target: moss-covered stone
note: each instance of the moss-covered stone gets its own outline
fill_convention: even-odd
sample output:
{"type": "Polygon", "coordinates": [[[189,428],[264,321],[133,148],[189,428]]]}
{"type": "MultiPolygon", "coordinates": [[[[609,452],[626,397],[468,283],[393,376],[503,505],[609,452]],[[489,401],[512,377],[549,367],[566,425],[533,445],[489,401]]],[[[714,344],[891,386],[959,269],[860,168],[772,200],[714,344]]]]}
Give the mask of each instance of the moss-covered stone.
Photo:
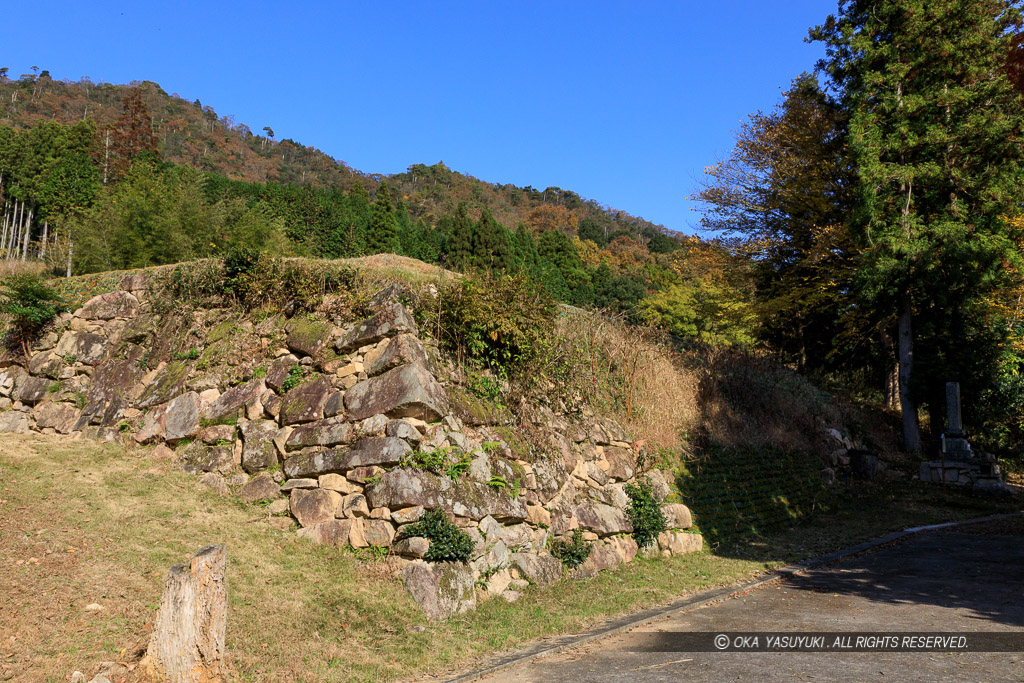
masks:
{"type": "Polygon", "coordinates": [[[448,389],[449,398],[455,414],[465,423],[472,426],[507,424],[510,420],[510,413],[505,407],[478,397],[470,393],[461,387],[453,386],[448,389]]]}
{"type": "Polygon", "coordinates": [[[327,323],[311,320],[305,317],[295,317],[287,323],[286,330],[288,334],[287,345],[290,350],[308,356],[316,356],[330,341],[332,326],[327,323]]]}
{"type": "Polygon", "coordinates": [[[170,363],[157,375],[138,400],[137,405],[143,408],[162,404],[185,392],[187,379],[192,366],[184,361],[175,361],[170,363]]]}

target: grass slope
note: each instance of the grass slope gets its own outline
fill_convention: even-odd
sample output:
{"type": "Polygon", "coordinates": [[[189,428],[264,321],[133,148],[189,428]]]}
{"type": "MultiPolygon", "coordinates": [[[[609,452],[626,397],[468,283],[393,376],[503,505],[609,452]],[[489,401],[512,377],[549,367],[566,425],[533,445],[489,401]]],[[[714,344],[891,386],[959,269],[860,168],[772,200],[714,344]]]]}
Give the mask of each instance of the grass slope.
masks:
{"type": "Polygon", "coordinates": [[[150,450],[43,436],[2,435],[0,443],[0,680],[60,681],[77,669],[90,675],[108,666],[103,662],[123,662],[113,680],[127,680],[146,643],[168,568],[209,543],[226,542],[229,561],[228,658],[237,681],[288,681],[397,680],[469,667],[484,657],[550,635],[579,631],[611,616],[664,603],[691,591],[736,582],[780,563],[829,550],[903,526],[973,516],[1008,507],[931,488],[908,489],[866,485],[850,496],[839,511],[769,537],[751,538],[672,560],[640,561],[588,581],[564,581],[546,590],[531,589],[515,604],[491,601],[472,614],[429,625],[383,562],[348,550],[316,547],[270,525],[264,509],[212,494],[150,450]],[[84,611],[91,602],[103,606],[101,611],[84,611]]]}

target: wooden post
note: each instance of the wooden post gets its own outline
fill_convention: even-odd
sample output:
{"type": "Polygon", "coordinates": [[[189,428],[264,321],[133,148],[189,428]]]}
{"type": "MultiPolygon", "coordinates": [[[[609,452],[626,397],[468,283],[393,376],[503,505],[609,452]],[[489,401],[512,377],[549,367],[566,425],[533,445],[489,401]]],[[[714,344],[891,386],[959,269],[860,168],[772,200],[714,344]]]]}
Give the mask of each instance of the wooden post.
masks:
{"type": "Polygon", "coordinates": [[[223,660],[225,645],[227,606],[226,571],[226,551],[224,545],[214,545],[202,549],[192,557],[189,565],[181,564],[172,567],[167,578],[154,630],[145,656],[139,666],[144,676],[154,681],[177,683],[210,683],[224,681],[223,660]]]}

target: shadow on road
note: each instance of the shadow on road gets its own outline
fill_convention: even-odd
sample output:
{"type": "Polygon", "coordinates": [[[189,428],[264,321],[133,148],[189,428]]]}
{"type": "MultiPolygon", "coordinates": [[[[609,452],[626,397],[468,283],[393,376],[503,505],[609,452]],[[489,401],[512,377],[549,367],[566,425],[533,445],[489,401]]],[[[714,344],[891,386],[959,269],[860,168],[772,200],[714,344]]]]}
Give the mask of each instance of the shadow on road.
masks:
{"type": "MultiPolygon", "coordinates": [[[[1010,525],[987,534],[984,529],[933,532],[916,535],[894,546],[842,561],[840,566],[815,569],[801,575],[788,578],[785,582],[790,589],[856,596],[883,603],[908,605],[921,604],[964,610],[969,618],[978,620],[978,630],[985,630],[985,621],[1024,628],[1024,600],[1020,597],[1024,578],[1024,538],[1010,525]]],[[[897,623],[892,630],[900,630],[897,623]]]]}

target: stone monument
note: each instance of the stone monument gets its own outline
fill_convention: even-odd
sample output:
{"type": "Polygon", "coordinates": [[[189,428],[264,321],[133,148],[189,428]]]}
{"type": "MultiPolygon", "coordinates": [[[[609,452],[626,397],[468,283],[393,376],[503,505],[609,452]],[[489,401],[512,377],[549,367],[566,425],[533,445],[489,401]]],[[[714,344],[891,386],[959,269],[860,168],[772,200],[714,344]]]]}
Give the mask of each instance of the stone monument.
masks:
{"type": "Polygon", "coordinates": [[[947,417],[947,429],[943,434],[939,458],[921,463],[919,477],[921,481],[972,487],[974,490],[1002,494],[1014,492],[1001,479],[999,467],[994,455],[984,452],[974,453],[963,427],[960,388],[958,382],[947,382],[946,387],[947,417]]]}

